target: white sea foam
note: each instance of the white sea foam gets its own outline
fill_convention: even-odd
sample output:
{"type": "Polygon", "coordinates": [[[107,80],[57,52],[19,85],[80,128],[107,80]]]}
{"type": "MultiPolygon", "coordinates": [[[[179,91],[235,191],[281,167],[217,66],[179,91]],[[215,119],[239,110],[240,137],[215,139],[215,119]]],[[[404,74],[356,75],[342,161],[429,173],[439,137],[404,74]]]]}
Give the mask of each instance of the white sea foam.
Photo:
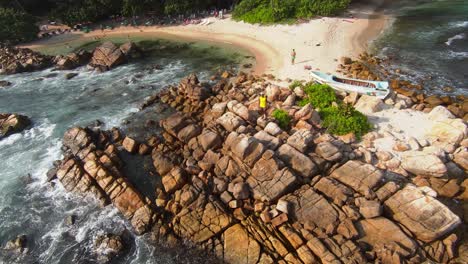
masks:
{"type": "Polygon", "coordinates": [[[454,22],[449,25],[453,28],[455,28],[468,27],[468,21],[464,21],[462,22],[454,22]]]}
{"type": "Polygon", "coordinates": [[[461,52],[449,51],[448,55],[449,55],[450,58],[457,59],[464,59],[468,58],[468,52],[461,52]]]}
{"type": "Polygon", "coordinates": [[[448,46],[449,46],[454,42],[452,41],[464,39],[466,36],[466,34],[464,33],[460,33],[462,34],[458,34],[448,39],[447,42],[444,43],[448,46]]]}

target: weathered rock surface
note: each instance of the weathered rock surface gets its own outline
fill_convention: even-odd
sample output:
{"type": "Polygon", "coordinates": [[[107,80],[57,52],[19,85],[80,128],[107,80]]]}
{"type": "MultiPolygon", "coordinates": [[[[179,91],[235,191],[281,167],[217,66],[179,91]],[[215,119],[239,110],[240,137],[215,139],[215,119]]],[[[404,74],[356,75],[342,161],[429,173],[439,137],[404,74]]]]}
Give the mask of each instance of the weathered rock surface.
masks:
{"type": "Polygon", "coordinates": [[[463,139],[467,137],[468,133],[468,129],[466,123],[461,119],[444,119],[436,122],[433,127],[429,130],[428,137],[435,141],[436,141],[458,145],[463,139]]]}
{"type": "MultiPolygon", "coordinates": [[[[467,197],[465,173],[467,140],[460,142],[461,147],[439,141],[432,146],[422,140],[409,139],[408,148],[418,149],[426,155],[435,155],[446,168],[447,174],[441,177],[434,177],[431,166],[414,165],[432,172],[424,175],[413,169],[406,170],[401,167],[400,157],[406,154],[385,152],[374,147],[372,140],[382,136],[375,132],[364,136],[364,145],[353,144],[351,139],[333,137],[313,121],[314,110],[309,106],[301,109],[289,103],[305,96],[303,92],[266,84],[265,78],[274,79],[274,75],[261,77],[243,73],[229,80],[230,74],[223,74],[223,79],[211,87],[200,83],[194,74],[186,78],[177,86],[172,86],[153,96],[154,103],[159,100],[178,111],[159,122],[162,132],[147,139],[135,137],[134,145],[114,128],[111,132],[77,128],[68,131],[64,138],[64,160],[48,174],[52,181],[55,175],[67,190],[92,195],[104,204],[113,203],[139,234],[149,230],[152,239],[166,241],[171,244],[177,241],[189,241],[197,248],[217,256],[220,261],[235,263],[417,263],[428,261],[450,262],[454,260],[458,230],[454,231],[461,221],[451,210],[436,199],[437,195],[461,200],[467,197]],[[127,155],[118,155],[124,147],[141,155],[150,151],[153,167],[148,168],[149,176],[158,178],[153,198],[146,197],[130,184],[121,169],[127,155]],[[277,107],[286,107],[291,117],[291,130],[281,130],[271,117],[259,117],[258,94],[268,86],[269,114],[277,107]],[[148,146],[147,151],[140,151],[141,146],[148,146]],[[416,189],[410,182],[422,187],[416,189]]],[[[386,107],[403,99],[408,106],[413,103],[412,99],[391,96],[386,107]]],[[[353,62],[346,67],[361,67],[353,62]]],[[[447,199],[447,205],[456,204],[447,199]]]]}
{"type": "Polygon", "coordinates": [[[308,130],[302,129],[297,131],[294,134],[288,138],[287,143],[293,147],[297,150],[303,153],[313,144],[313,134],[308,130]]]}
{"type": "Polygon", "coordinates": [[[318,172],[318,168],[316,164],[310,159],[306,156],[294,148],[287,144],[283,144],[277,151],[278,158],[284,162],[292,169],[302,176],[308,178],[315,176],[318,172]]]}
{"type": "Polygon", "coordinates": [[[366,114],[374,113],[383,110],[384,103],[381,100],[374,96],[362,95],[358,101],[355,106],[356,110],[366,114]]]}
{"type": "Polygon", "coordinates": [[[320,142],[316,147],[316,148],[315,152],[320,156],[326,160],[331,161],[337,161],[341,159],[342,158],[342,154],[338,148],[331,143],[329,142],[320,142]]]}
{"type": "Polygon", "coordinates": [[[0,73],[7,74],[14,74],[24,72],[28,72],[40,70],[52,66],[52,57],[40,54],[29,49],[25,48],[18,48],[9,46],[5,46],[1,45],[0,48],[0,73]]]}
{"type": "Polygon", "coordinates": [[[372,195],[374,188],[378,186],[381,182],[383,178],[383,173],[378,169],[369,164],[365,164],[361,162],[357,161],[349,161],[339,168],[332,172],[331,177],[337,180],[350,187],[356,191],[366,196],[372,195]]]}
{"type": "Polygon", "coordinates": [[[29,118],[25,116],[16,114],[0,113],[0,139],[1,139],[14,133],[17,133],[22,131],[26,128],[31,124],[31,122],[29,118]]]}
{"type": "Polygon", "coordinates": [[[99,235],[94,242],[94,249],[98,257],[98,261],[103,262],[109,262],[114,257],[120,254],[124,249],[124,243],[122,237],[118,235],[112,234],[106,234],[104,235],[99,235]]]}
{"type": "Polygon", "coordinates": [[[83,194],[91,194],[99,200],[104,205],[110,201],[125,217],[131,221],[136,232],[139,234],[146,232],[152,224],[152,217],[153,213],[150,208],[145,209],[147,204],[144,198],[128,181],[122,174],[119,169],[121,162],[117,155],[115,147],[110,144],[106,135],[99,131],[97,135],[92,131],[76,127],[65,132],[63,143],[70,153],[62,162],[57,172],[57,177],[60,181],[66,190],[83,194]]]}
{"type": "Polygon", "coordinates": [[[317,193],[309,185],[304,185],[303,187],[291,194],[285,196],[280,199],[290,202],[292,210],[292,216],[296,218],[301,224],[306,224],[310,226],[317,226],[326,229],[330,226],[335,227],[338,225],[339,214],[331,204],[322,196],[317,193]]]}
{"type": "Polygon", "coordinates": [[[430,242],[435,240],[451,231],[461,223],[461,221],[459,217],[453,213],[448,208],[433,197],[424,193],[422,189],[410,185],[407,186],[388,199],[385,203],[386,208],[388,208],[388,212],[392,214],[392,218],[402,224],[412,232],[418,239],[426,242],[430,242]]]}
{"type": "Polygon", "coordinates": [[[90,61],[92,54],[86,51],[80,51],[78,52],[69,54],[65,56],[58,56],[54,58],[54,61],[57,69],[62,70],[70,70],[82,66],[86,64],[90,61]]]}
{"type": "Polygon", "coordinates": [[[114,68],[119,65],[125,63],[126,59],[125,55],[120,48],[111,42],[105,42],[96,48],[93,53],[91,60],[90,65],[95,68],[99,68],[102,70],[108,70],[114,68]]]}
{"type": "Polygon", "coordinates": [[[258,243],[255,239],[249,237],[248,233],[245,230],[240,224],[236,224],[228,229],[224,233],[224,260],[228,263],[239,264],[243,263],[248,264],[254,264],[258,263],[261,251],[260,245],[258,243]]]}
{"type": "Polygon", "coordinates": [[[206,197],[202,195],[190,205],[183,209],[176,215],[172,222],[176,234],[183,238],[189,239],[194,242],[197,243],[203,242],[219,234],[227,228],[233,221],[231,217],[226,213],[221,204],[213,197],[206,197]]]}
{"type": "Polygon", "coordinates": [[[403,256],[409,256],[415,253],[418,247],[418,245],[403,232],[396,224],[384,217],[379,217],[377,218],[361,220],[356,223],[356,227],[362,240],[374,247],[374,251],[379,252],[383,252],[387,248],[392,250],[403,256]]]}
{"type": "Polygon", "coordinates": [[[273,157],[265,157],[267,158],[262,158],[257,162],[252,170],[252,174],[247,181],[250,187],[253,192],[254,198],[263,201],[271,202],[277,200],[282,195],[288,192],[293,187],[294,187],[297,181],[297,177],[290,171],[286,168],[281,169],[283,166],[280,161],[273,157]]]}
{"type": "Polygon", "coordinates": [[[403,152],[401,166],[406,170],[416,175],[420,175],[437,177],[441,177],[447,174],[447,169],[444,163],[440,159],[440,158],[433,154],[427,154],[423,152],[417,151],[409,151],[404,153],[403,152]]]}

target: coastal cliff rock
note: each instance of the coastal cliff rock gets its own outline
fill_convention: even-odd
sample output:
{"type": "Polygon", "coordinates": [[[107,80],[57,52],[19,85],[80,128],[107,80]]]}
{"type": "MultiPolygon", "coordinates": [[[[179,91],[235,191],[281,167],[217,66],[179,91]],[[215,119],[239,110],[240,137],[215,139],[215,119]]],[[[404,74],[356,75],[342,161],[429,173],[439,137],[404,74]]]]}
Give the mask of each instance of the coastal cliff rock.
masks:
{"type": "MultiPolygon", "coordinates": [[[[228,80],[222,80],[210,87],[201,84],[195,74],[186,78],[177,86],[170,87],[154,96],[177,111],[160,121],[161,132],[146,141],[112,132],[75,128],[68,130],[64,138],[65,157],[58,169],[57,176],[67,190],[92,195],[104,204],[111,203],[128,219],[138,234],[148,232],[159,239],[186,241],[228,263],[420,263],[426,261],[438,261],[447,263],[457,256],[454,251],[463,218],[459,212],[437,198],[439,192],[452,197],[465,197],[466,187],[466,135],[451,155],[434,154],[420,146],[428,147],[430,143],[418,145],[421,150],[408,152],[406,156],[387,151],[371,151],[373,140],[381,136],[375,131],[363,136],[366,148],[345,139],[328,134],[313,117],[313,109],[289,105],[292,129],[281,129],[275,119],[259,117],[257,103],[264,79],[244,73],[228,80]],[[137,144],[150,147],[152,168],[149,177],[157,177],[162,183],[155,186],[155,200],[148,199],[132,186],[121,170],[123,160],[119,158],[119,148],[137,154],[137,144]],[[427,186],[415,186],[412,182],[433,184],[434,188],[427,186]]],[[[268,114],[294,92],[270,85],[266,93],[272,101],[268,114]]]]}
{"type": "Polygon", "coordinates": [[[31,122],[29,118],[25,116],[16,114],[0,113],[0,139],[1,139],[15,133],[21,132],[31,124],[31,122]]]}
{"type": "Polygon", "coordinates": [[[90,194],[97,198],[103,206],[111,202],[125,217],[131,221],[136,233],[140,234],[145,232],[151,227],[153,219],[153,211],[150,206],[144,198],[128,181],[122,174],[120,170],[121,163],[116,148],[110,141],[110,137],[103,132],[95,132],[82,128],[76,127],[68,130],[65,134],[63,142],[64,146],[67,150],[66,158],[62,161],[56,173],[57,177],[66,190],[82,194],[90,194]]]}
{"type": "Polygon", "coordinates": [[[0,73],[5,74],[14,74],[24,72],[28,72],[40,70],[44,69],[52,65],[52,57],[44,55],[26,48],[19,48],[8,46],[0,46],[0,73]]]}

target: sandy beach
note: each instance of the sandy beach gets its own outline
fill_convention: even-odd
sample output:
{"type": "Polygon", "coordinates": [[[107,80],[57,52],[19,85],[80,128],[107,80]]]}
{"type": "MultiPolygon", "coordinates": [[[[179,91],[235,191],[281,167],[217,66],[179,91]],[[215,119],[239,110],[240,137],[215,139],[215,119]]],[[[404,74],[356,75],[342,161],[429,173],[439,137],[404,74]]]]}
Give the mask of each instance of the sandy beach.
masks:
{"type": "Polygon", "coordinates": [[[42,47],[64,45],[72,41],[89,39],[91,41],[102,36],[125,35],[133,35],[157,37],[163,39],[200,40],[231,45],[242,48],[255,56],[257,62],[253,70],[257,74],[270,73],[281,79],[287,78],[309,80],[308,72],[303,68],[306,66],[326,72],[335,72],[340,57],[345,56],[353,57],[366,50],[369,42],[375,39],[383,30],[389,18],[378,11],[384,1],[380,0],[370,0],[369,3],[352,6],[343,16],[331,18],[327,17],[314,19],[309,22],[295,25],[279,25],[267,26],[253,25],[232,20],[229,16],[222,20],[211,17],[209,25],[196,25],[161,27],[120,27],[113,30],[95,31],[86,34],[82,33],[74,33],[32,43],[22,46],[40,50],[42,47]],[[291,52],[294,47],[297,53],[296,64],[291,64],[291,52]]]}

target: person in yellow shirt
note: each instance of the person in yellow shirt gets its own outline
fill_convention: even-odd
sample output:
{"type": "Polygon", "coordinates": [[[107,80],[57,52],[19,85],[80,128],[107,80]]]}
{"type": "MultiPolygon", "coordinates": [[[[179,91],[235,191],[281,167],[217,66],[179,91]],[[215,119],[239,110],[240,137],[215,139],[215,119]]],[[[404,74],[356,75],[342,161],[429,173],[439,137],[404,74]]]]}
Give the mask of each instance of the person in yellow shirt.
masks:
{"type": "Polygon", "coordinates": [[[267,98],[264,93],[265,92],[261,92],[259,99],[259,104],[261,112],[262,113],[264,118],[266,118],[266,112],[267,102],[267,98]]]}

